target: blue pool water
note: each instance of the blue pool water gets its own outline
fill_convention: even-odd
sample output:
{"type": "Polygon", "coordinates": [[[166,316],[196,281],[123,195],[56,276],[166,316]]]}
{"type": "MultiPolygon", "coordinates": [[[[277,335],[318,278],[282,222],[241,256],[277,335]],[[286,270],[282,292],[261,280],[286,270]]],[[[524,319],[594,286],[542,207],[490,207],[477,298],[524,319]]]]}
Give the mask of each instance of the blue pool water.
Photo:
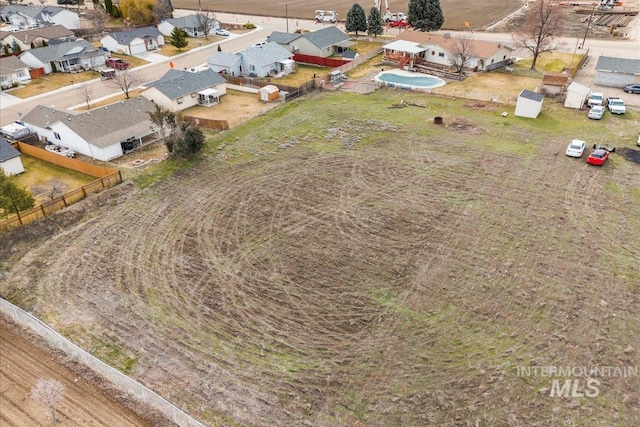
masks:
{"type": "Polygon", "coordinates": [[[380,72],[375,78],[375,80],[384,82],[390,86],[396,86],[408,89],[428,89],[443,86],[445,81],[437,77],[421,74],[398,70],[391,70],[393,71],[380,72]]]}

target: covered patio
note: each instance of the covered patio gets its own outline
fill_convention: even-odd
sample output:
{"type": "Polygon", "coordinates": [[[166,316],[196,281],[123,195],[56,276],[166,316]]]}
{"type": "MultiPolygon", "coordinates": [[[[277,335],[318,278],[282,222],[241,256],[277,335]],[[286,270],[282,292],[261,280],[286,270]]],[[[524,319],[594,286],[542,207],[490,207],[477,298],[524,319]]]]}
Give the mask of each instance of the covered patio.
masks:
{"type": "Polygon", "coordinates": [[[214,105],[219,104],[220,100],[220,92],[215,89],[209,88],[198,92],[198,100],[199,104],[208,107],[210,107],[214,105]]]}

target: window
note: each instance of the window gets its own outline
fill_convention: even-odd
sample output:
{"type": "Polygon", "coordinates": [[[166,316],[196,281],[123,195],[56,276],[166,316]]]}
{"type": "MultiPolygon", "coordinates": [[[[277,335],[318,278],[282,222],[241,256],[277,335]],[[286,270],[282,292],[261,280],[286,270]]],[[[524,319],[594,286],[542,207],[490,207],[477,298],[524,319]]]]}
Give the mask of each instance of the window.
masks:
{"type": "Polygon", "coordinates": [[[61,140],[61,138],[59,134],[60,133],[54,132],[54,138],[58,140],[61,140]]]}
{"type": "Polygon", "coordinates": [[[178,104],[182,104],[184,101],[183,97],[179,97],[181,98],[177,98],[177,102],[178,104]]]}
{"type": "Polygon", "coordinates": [[[255,66],[254,65],[250,65],[250,69],[251,71],[255,71],[255,66]]]}
{"type": "Polygon", "coordinates": [[[438,55],[439,57],[444,58],[445,54],[443,52],[439,52],[438,55]]]}

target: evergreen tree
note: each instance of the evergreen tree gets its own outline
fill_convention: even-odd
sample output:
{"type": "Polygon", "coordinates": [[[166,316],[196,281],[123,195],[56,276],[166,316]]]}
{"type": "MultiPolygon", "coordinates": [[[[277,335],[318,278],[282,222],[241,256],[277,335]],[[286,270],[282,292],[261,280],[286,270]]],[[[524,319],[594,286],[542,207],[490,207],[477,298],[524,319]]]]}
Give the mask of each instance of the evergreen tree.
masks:
{"type": "Polygon", "coordinates": [[[372,7],[369,14],[367,22],[368,24],[367,30],[367,34],[374,37],[383,34],[384,31],[382,17],[378,8],[376,7],[372,7]]]}
{"type": "Polygon", "coordinates": [[[14,178],[5,176],[4,173],[0,172],[0,217],[9,215],[13,213],[17,214],[21,211],[29,209],[33,207],[35,203],[35,200],[31,193],[17,184],[14,178]]]}
{"type": "Polygon", "coordinates": [[[422,31],[435,31],[440,29],[444,21],[444,17],[439,0],[410,0],[408,7],[408,24],[415,29],[422,31]]]}
{"type": "Polygon", "coordinates": [[[104,2],[104,6],[106,11],[110,16],[114,17],[113,10],[113,5],[112,0],[105,0],[104,2]]]}
{"type": "Polygon", "coordinates": [[[357,37],[359,31],[367,31],[367,23],[364,9],[357,3],[354,3],[349,11],[348,10],[347,16],[345,28],[346,28],[347,32],[355,32],[357,37]]]}
{"type": "Polygon", "coordinates": [[[178,27],[174,27],[174,28],[169,39],[169,43],[173,46],[180,50],[188,45],[188,40],[186,39],[187,35],[184,30],[178,27]]]}

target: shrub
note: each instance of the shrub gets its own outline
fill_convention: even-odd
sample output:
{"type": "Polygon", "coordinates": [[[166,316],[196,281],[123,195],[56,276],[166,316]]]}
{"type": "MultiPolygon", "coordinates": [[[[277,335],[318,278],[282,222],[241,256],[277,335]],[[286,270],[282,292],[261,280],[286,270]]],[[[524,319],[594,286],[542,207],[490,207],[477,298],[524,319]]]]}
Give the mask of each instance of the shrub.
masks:
{"type": "Polygon", "coordinates": [[[257,28],[255,27],[257,26],[252,23],[248,22],[243,25],[243,27],[246,29],[251,30],[257,28]]]}

